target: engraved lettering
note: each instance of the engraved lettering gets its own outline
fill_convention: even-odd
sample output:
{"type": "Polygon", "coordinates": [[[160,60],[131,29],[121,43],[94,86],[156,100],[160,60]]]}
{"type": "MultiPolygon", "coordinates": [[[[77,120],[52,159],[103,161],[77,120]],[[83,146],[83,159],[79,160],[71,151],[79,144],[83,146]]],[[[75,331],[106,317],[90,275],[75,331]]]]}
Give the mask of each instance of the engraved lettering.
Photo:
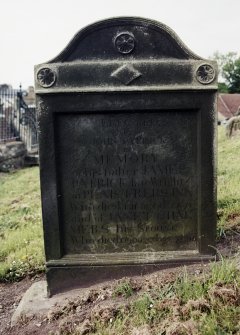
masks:
{"type": "Polygon", "coordinates": [[[148,248],[156,250],[174,250],[176,243],[182,243],[188,248],[195,248],[197,232],[197,171],[196,142],[192,142],[192,133],[196,132],[196,113],[182,111],[178,114],[166,111],[157,113],[145,112],[95,114],[82,117],[81,115],[75,115],[60,117],[59,125],[60,141],[69,137],[69,152],[67,156],[61,150],[61,160],[65,170],[61,188],[61,201],[63,209],[61,215],[65,233],[64,247],[67,252],[82,252],[91,253],[97,252],[142,251],[148,248]],[[180,132],[174,126],[167,128],[166,124],[176,124],[185,131],[180,132]],[[70,162],[68,156],[73,157],[70,162]]]}

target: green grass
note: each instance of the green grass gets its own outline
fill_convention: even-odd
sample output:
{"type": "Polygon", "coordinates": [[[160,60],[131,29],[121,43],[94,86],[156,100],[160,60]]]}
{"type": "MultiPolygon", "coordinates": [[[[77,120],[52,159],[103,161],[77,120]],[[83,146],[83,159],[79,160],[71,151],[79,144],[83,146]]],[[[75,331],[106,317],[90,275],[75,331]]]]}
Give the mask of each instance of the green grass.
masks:
{"type": "Polygon", "coordinates": [[[220,236],[224,234],[225,230],[229,228],[228,222],[230,224],[233,218],[238,217],[236,224],[240,224],[240,156],[240,136],[230,139],[226,138],[225,133],[225,128],[221,127],[218,127],[218,215],[219,219],[218,226],[218,232],[220,236]]]}
{"type": "Polygon", "coordinates": [[[213,263],[210,270],[197,277],[189,274],[185,268],[174,283],[159,287],[157,286],[145,293],[141,293],[139,297],[137,294],[127,306],[121,307],[115,313],[115,317],[108,320],[95,317],[92,321],[92,329],[95,329],[89,334],[108,335],[125,335],[129,334],[131,329],[145,327],[151,330],[151,335],[165,335],[169,334],[184,335],[194,334],[203,335],[229,335],[240,334],[240,324],[239,320],[240,310],[240,298],[239,294],[240,274],[236,267],[235,260],[222,260],[219,262],[213,263]]]}
{"type": "Polygon", "coordinates": [[[29,274],[35,274],[40,271],[44,271],[43,242],[41,220],[39,180],[39,169],[34,167],[7,174],[0,174],[0,245],[0,280],[14,280],[19,279],[29,274]]]}
{"type": "Polygon", "coordinates": [[[133,293],[134,291],[131,284],[130,280],[127,280],[127,279],[123,281],[120,284],[115,287],[113,294],[113,296],[117,297],[118,296],[122,296],[126,298],[130,297],[133,293]]]}

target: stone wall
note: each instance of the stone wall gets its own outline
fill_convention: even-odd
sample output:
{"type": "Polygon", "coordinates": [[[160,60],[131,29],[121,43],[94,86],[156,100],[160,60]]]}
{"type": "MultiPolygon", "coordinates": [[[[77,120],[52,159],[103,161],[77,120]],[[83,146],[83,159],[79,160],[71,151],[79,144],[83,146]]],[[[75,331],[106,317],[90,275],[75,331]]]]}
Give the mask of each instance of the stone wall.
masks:
{"type": "Polygon", "coordinates": [[[11,142],[3,144],[0,144],[0,171],[3,172],[7,172],[24,167],[24,160],[27,153],[27,151],[23,142],[19,142],[15,141],[16,142],[11,142]]]}

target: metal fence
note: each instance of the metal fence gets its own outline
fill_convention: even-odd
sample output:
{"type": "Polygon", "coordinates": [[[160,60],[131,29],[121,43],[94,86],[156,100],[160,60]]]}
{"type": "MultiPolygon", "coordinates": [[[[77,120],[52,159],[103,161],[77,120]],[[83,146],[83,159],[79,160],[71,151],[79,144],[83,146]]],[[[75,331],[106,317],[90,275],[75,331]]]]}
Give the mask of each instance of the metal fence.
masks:
{"type": "Polygon", "coordinates": [[[29,152],[38,150],[38,137],[37,126],[36,107],[30,107],[25,103],[24,98],[24,93],[20,88],[19,90],[9,89],[0,89],[0,143],[4,143],[12,141],[16,141],[20,140],[24,142],[28,151],[29,152]]]}
{"type": "Polygon", "coordinates": [[[10,141],[19,140],[19,135],[18,128],[19,128],[16,124],[17,113],[18,107],[17,108],[18,103],[17,98],[17,92],[14,90],[7,89],[9,90],[1,90],[0,93],[0,142],[5,142],[10,141]]]}

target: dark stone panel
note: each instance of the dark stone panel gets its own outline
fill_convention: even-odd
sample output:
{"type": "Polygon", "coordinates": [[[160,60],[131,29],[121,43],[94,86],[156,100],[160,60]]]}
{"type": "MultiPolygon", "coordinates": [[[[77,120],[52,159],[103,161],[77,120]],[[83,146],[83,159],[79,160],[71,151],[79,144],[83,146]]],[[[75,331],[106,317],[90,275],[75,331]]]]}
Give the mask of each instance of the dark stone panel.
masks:
{"type": "Polygon", "coordinates": [[[139,251],[184,250],[196,248],[197,236],[197,209],[198,179],[197,156],[198,149],[197,128],[197,111],[191,110],[172,111],[110,113],[106,114],[59,114],[55,117],[56,147],[59,187],[59,197],[62,237],[64,253],[95,253],[139,251]]]}

